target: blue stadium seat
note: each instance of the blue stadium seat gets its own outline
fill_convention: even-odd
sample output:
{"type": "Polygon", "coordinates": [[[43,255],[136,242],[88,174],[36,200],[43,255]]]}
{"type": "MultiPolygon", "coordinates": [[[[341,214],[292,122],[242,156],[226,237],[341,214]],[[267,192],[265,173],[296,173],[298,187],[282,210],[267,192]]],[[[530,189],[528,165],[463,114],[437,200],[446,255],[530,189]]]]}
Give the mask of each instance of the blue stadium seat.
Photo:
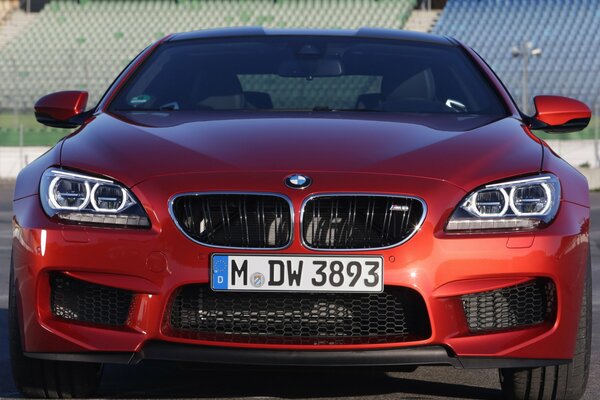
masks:
{"type": "Polygon", "coordinates": [[[529,94],[553,94],[575,97],[585,102],[591,107],[600,104],[600,51],[600,0],[472,0],[449,0],[433,32],[455,37],[475,49],[494,69],[517,100],[521,97],[521,60],[512,57],[510,49],[514,46],[519,46],[525,41],[531,41],[535,46],[542,49],[542,55],[531,59],[529,67],[530,87],[529,94]]]}

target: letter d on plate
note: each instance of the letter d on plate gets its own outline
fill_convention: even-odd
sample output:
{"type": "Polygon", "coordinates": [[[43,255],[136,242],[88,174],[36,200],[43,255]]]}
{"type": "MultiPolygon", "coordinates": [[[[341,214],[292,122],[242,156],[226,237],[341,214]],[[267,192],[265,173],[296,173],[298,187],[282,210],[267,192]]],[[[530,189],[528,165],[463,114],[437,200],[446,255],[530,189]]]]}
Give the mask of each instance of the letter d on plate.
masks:
{"type": "Polygon", "coordinates": [[[215,255],[213,258],[213,264],[212,285],[213,289],[218,290],[226,290],[228,287],[228,259],[229,257],[225,255],[215,255]]]}

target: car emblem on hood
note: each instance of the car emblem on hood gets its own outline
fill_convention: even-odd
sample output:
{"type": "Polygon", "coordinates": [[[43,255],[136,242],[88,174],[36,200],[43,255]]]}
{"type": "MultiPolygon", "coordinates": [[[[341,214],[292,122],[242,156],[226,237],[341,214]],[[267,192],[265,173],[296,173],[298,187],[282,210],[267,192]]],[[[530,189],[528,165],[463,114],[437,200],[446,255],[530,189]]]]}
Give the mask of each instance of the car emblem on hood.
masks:
{"type": "Polygon", "coordinates": [[[294,174],[289,176],[285,178],[285,183],[288,187],[296,189],[303,189],[309,186],[312,182],[310,178],[304,175],[298,174],[294,174]]]}

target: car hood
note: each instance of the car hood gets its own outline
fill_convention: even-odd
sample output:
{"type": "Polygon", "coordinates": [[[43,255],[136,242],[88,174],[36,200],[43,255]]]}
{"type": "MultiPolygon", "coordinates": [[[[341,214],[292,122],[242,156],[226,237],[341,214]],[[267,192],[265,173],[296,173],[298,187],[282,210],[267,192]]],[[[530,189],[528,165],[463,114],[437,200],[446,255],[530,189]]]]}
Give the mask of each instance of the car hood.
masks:
{"type": "Polygon", "coordinates": [[[174,112],[170,113],[132,112],[118,115],[100,114],[64,141],[60,162],[64,166],[107,176],[131,186],[156,176],[197,173],[282,171],[288,173],[333,172],[406,175],[447,181],[466,190],[499,179],[539,171],[542,159],[542,148],[539,140],[527,132],[520,121],[513,118],[450,115],[400,116],[365,113],[249,113],[243,114],[174,112]]]}

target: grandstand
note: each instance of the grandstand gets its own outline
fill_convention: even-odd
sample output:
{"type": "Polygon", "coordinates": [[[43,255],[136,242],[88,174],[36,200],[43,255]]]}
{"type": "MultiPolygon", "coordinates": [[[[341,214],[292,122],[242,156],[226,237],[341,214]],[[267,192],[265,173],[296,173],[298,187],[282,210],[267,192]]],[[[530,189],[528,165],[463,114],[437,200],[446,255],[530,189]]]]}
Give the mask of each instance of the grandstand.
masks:
{"type": "Polygon", "coordinates": [[[520,101],[522,88],[521,79],[522,71],[521,60],[511,58],[511,48],[522,44],[526,39],[542,50],[542,55],[531,59],[529,66],[529,94],[552,94],[578,98],[594,108],[600,106],[600,21],[600,0],[505,0],[501,1],[485,0],[449,0],[433,32],[452,36],[470,45],[489,63],[510,90],[516,100],[520,101]]]}
{"type": "Polygon", "coordinates": [[[430,32],[435,25],[441,14],[441,10],[431,9],[416,9],[412,11],[412,12],[403,29],[422,32],[430,32]]]}
{"type": "Polygon", "coordinates": [[[162,1],[150,0],[128,1],[80,1],[54,0],[45,7],[25,32],[0,49],[0,109],[30,108],[39,97],[48,92],[67,89],[84,89],[90,93],[90,103],[97,101],[110,83],[127,63],[148,44],[168,33],[217,27],[255,25],[270,27],[347,28],[356,28],[365,25],[393,28],[402,28],[417,0],[311,0],[214,0],[162,1]]]}

